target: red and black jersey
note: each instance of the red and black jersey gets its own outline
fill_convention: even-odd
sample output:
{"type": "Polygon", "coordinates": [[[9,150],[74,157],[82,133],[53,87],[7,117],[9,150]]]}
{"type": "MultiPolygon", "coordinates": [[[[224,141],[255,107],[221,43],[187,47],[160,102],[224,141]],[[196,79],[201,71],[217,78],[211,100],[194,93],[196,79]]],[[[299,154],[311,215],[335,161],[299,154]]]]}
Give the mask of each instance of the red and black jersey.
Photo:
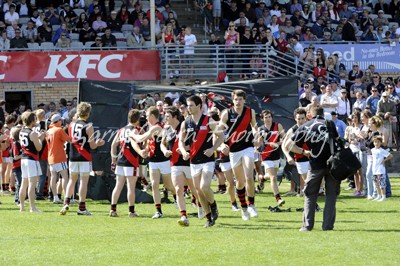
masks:
{"type": "MultiPolygon", "coordinates": [[[[22,148],[19,142],[15,141],[14,140],[11,144],[11,150],[12,156],[15,157],[21,155],[23,151],[22,152],[22,148]]],[[[21,159],[16,160],[13,158],[12,169],[17,169],[21,167],[21,159]]]]}
{"type": "MultiPolygon", "coordinates": [[[[309,161],[309,159],[308,157],[303,155],[304,154],[299,154],[290,152],[290,153],[296,162],[305,162],[309,161]]],[[[290,129],[292,129],[292,133],[294,134],[298,128],[299,128],[297,124],[290,129]]],[[[304,150],[309,150],[309,149],[306,143],[303,143],[303,146],[301,148],[304,150]]]]}
{"type": "Polygon", "coordinates": [[[228,126],[226,139],[231,152],[237,152],[253,146],[253,141],[254,137],[252,131],[251,123],[252,117],[252,109],[245,107],[244,108],[240,116],[235,112],[233,108],[228,111],[228,117],[227,126],[228,126]]]}
{"type": "Polygon", "coordinates": [[[118,134],[119,138],[120,146],[120,153],[118,154],[117,163],[115,163],[119,166],[132,167],[138,167],[139,165],[139,158],[137,153],[132,146],[130,137],[129,136],[131,133],[135,128],[135,126],[129,125],[127,125],[119,130],[118,134]]]}
{"type": "Polygon", "coordinates": [[[71,140],[69,155],[69,160],[73,162],[88,161],[92,161],[92,157],[91,152],[89,141],[89,137],[86,131],[88,124],[83,120],[77,120],[69,124],[68,133],[71,140]]]}
{"type": "Polygon", "coordinates": [[[212,133],[209,126],[209,117],[205,115],[202,115],[198,123],[198,125],[190,115],[185,121],[185,127],[186,133],[185,145],[190,146],[190,164],[198,164],[210,162],[214,161],[214,156],[208,157],[204,154],[204,151],[213,147],[213,142],[212,133]]]}
{"type": "Polygon", "coordinates": [[[225,163],[230,161],[229,156],[222,153],[223,152],[218,152],[217,155],[219,159],[217,160],[221,163],[225,163]]]}
{"type": "MultiPolygon", "coordinates": [[[[161,149],[161,144],[162,138],[160,134],[159,136],[155,136],[149,139],[149,147],[150,151],[149,162],[160,162],[169,161],[169,158],[165,157],[161,149]]],[[[163,125],[159,123],[155,124],[163,128],[163,125]]]]}
{"type": "Polygon", "coordinates": [[[262,138],[263,142],[261,156],[263,161],[268,160],[279,160],[280,158],[280,147],[275,147],[267,143],[278,143],[281,139],[281,138],[278,125],[280,123],[274,122],[273,122],[270,129],[266,128],[266,126],[264,125],[260,127],[260,135],[262,138]]]}
{"type": "Polygon", "coordinates": [[[35,160],[35,161],[39,160],[39,152],[36,148],[33,142],[30,138],[30,134],[34,131],[32,129],[25,127],[20,131],[19,138],[23,153],[22,154],[22,158],[25,159],[35,160]]]}
{"type": "MultiPolygon", "coordinates": [[[[47,160],[48,158],[48,150],[47,141],[43,141],[42,144],[42,148],[40,152],[39,153],[39,159],[42,160],[47,160]]],[[[34,131],[38,133],[47,131],[48,127],[47,129],[46,122],[44,121],[40,121],[33,129],[34,131]]]]}
{"type": "Polygon", "coordinates": [[[191,165],[189,160],[184,160],[182,155],[176,151],[179,147],[179,134],[181,126],[180,122],[176,129],[172,129],[170,126],[169,130],[166,133],[166,138],[168,149],[172,151],[171,162],[171,166],[187,166],[191,165]]]}

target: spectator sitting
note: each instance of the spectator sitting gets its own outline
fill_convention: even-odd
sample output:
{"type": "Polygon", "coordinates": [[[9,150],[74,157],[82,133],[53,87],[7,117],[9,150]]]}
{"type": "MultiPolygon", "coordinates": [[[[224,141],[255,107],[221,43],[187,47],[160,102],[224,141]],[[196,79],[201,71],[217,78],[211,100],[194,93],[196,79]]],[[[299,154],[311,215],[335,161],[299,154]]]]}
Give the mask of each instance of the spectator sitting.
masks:
{"type": "Polygon", "coordinates": [[[361,40],[364,41],[371,41],[371,43],[373,43],[377,41],[379,39],[374,31],[374,27],[373,25],[369,25],[369,27],[365,30],[361,36],[361,40]]]}
{"type": "Polygon", "coordinates": [[[354,81],[359,74],[360,78],[360,80],[363,75],[363,71],[359,68],[359,64],[358,63],[354,63],[352,69],[349,73],[348,78],[350,81],[354,81]]]}
{"type": "Polygon", "coordinates": [[[335,32],[333,34],[331,38],[332,41],[342,41],[342,32],[343,28],[342,25],[338,25],[335,32]]]}
{"type": "Polygon", "coordinates": [[[290,7],[290,14],[294,14],[296,11],[300,11],[299,12],[303,11],[302,5],[299,2],[298,4],[298,0],[293,0],[293,1],[290,7]]]}
{"type": "Polygon", "coordinates": [[[323,36],[322,41],[326,43],[330,43],[331,42],[331,38],[332,36],[330,32],[329,31],[325,31],[327,32],[324,32],[323,36]]]}
{"type": "Polygon", "coordinates": [[[342,10],[339,12],[339,16],[340,18],[344,18],[344,17],[348,19],[349,19],[353,16],[353,12],[352,11],[348,9],[348,3],[346,2],[344,2],[342,6],[342,10]]]}
{"type": "Polygon", "coordinates": [[[340,17],[336,9],[334,9],[334,5],[332,3],[328,2],[328,11],[327,9],[328,15],[328,21],[332,22],[336,24],[338,24],[340,20],[340,17]]]}
{"type": "Polygon", "coordinates": [[[373,25],[372,19],[369,16],[369,14],[367,10],[364,10],[362,18],[359,24],[361,30],[364,32],[368,29],[370,25],[373,25]]]}
{"type": "Polygon", "coordinates": [[[27,40],[27,42],[33,43],[37,41],[38,34],[37,30],[34,26],[33,22],[31,21],[30,20],[27,24],[26,30],[25,28],[22,33],[23,33],[23,37],[27,40]]]}
{"type": "Polygon", "coordinates": [[[314,35],[319,39],[321,39],[323,36],[323,21],[321,17],[319,18],[318,18],[317,22],[312,26],[311,30],[314,35]]]}
{"type": "MultiPolygon", "coordinates": [[[[256,17],[257,19],[263,16],[264,10],[267,10],[265,6],[265,3],[263,2],[261,2],[259,3],[257,8],[255,8],[256,17]]],[[[269,10],[268,13],[269,15],[269,10]]]]}
{"type": "Polygon", "coordinates": [[[374,8],[375,14],[379,14],[379,11],[383,11],[385,15],[386,14],[389,14],[389,7],[387,3],[385,3],[385,0],[377,0],[379,1],[375,4],[374,8]]]}
{"type": "Polygon", "coordinates": [[[316,78],[320,76],[326,77],[327,76],[327,72],[325,66],[324,68],[324,64],[320,63],[315,67],[314,66],[313,74],[314,72],[314,77],[316,77],[316,78]]]}
{"type": "Polygon", "coordinates": [[[84,27],[84,22],[88,22],[88,17],[85,12],[82,12],[79,17],[77,23],[76,22],[75,32],[79,33],[81,29],[85,28],[84,27]]]}
{"type": "Polygon", "coordinates": [[[171,8],[170,4],[166,4],[164,8],[166,9],[163,12],[162,10],[163,20],[167,20],[169,17],[169,13],[172,12],[173,16],[174,19],[178,19],[177,16],[176,12],[173,10],[171,8]]]}
{"type": "Polygon", "coordinates": [[[50,19],[49,20],[50,25],[60,25],[61,22],[59,18],[59,15],[56,9],[52,6],[50,6],[45,14],[46,18],[50,19]]]}
{"type": "Polygon", "coordinates": [[[384,12],[383,10],[379,10],[378,13],[378,17],[373,20],[373,24],[374,28],[377,28],[382,27],[384,31],[388,30],[389,29],[388,24],[389,26],[389,22],[388,19],[384,17],[384,12]]]}
{"type": "Polygon", "coordinates": [[[109,27],[111,29],[112,33],[117,32],[121,32],[122,27],[122,23],[121,22],[117,17],[117,12],[112,10],[110,18],[107,21],[107,27],[109,27]]]}
{"type": "Polygon", "coordinates": [[[84,21],[83,24],[83,28],[80,30],[79,35],[79,41],[83,43],[84,44],[89,41],[94,41],[97,34],[96,33],[89,25],[89,23],[88,21],[84,21]]]}
{"type": "Polygon", "coordinates": [[[278,17],[282,16],[281,15],[281,12],[278,2],[275,2],[272,10],[270,10],[270,12],[271,16],[275,16],[274,15],[278,17]]]}
{"type": "Polygon", "coordinates": [[[134,6],[135,9],[131,12],[129,16],[128,23],[133,25],[139,16],[139,14],[140,14],[144,15],[144,11],[142,10],[142,6],[140,2],[138,0],[134,6]]]}
{"type": "Polygon", "coordinates": [[[67,34],[66,32],[62,32],[60,37],[57,41],[56,48],[61,49],[70,48],[71,44],[71,41],[68,37],[67,39],[67,34]]]}
{"type": "Polygon", "coordinates": [[[146,42],[151,40],[151,31],[149,21],[147,17],[146,17],[144,18],[143,19],[143,23],[141,27],[140,26],[140,31],[142,35],[146,42]]]}
{"type": "MultiPolygon", "coordinates": [[[[246,1],[245,8],[243,10],[244,14],[245,12],[245,17],[248,18],[249,22],[254,23],[255,23],[257,19],[256,12],[254,8],[252,8],[251,3],[248,1],[246,1]]],[[[219,23],[215,23],[215,25],[219,25],[219,23]]],[[[215,19],[215,15],[213,13],[214,17],[215,19]]]]}
{"type": "Polygon", "coordinates": [[[95,12],[96,7],[100,8],[99,9],[100,12],[100,10],[101,6],[99,6],[99,1],[97,0],[92,0],[92,2],[89,6],[87,12],[88,16],[89,16],[94,12],[95,12]]]}
{"type": "Polygon", "coordinates": [[[127,36],[127,46],[130,47],[141,47],[145,46],[145,41],[143,37],[140,33],[140,30],[138,26],[135,26],[132,33],[127,36]]]}
{"type": "MultiPolygon", "coordinates": [[[[96,6],[95,5],[94,10],[89,16],[89,20],[88,20],[90,25],[92,25],[94,21],[98,20],[97,19],[97,15],[98,17],[99,13],[102,17],[104,15],[102,14],[100,6],[96,6]]],[[[102,19],[103,21],[103,18],[102,19]]]]}
{"type": "Polygon", "coordinates": [[[279,34],[279,24],[277,24],[277,21],[278,19],[276,15],[273,15],[271,21],[271,23],[266,27],[270,28],[273,36],[279,37],[280,36],[275,36],[279,34]]]}
{"type": "Polygon", "coordinates": [[[295,31],[295,29],[292,25],[292,21],[288,19],[287,19],[284,26],[283,25],[283,29],[286,33],[287,34],[293,35],[295,31]]]}
{"type": "Polygon", "coordinates": [[[121,22],[123,24],[127,24],[129,20],[129,16],[130,14],[128,10],[127,11],[127,7],[126,4],[122,4],[119,11],[117,15],[117,17],[121,22]]]}
{"type": "MultiPolygon", "coordinates": [[[[377,33],[376,35],[377,37],[377,41],[379,42],[383,42],[384,38],[385,40],[385,35],[382,27],[380,26],[376,29],[377,33]]],[[[389,34],[390,36],[390,31],[389,34]]]]}
{"type": "Polygon", "coordinates": [[[52,27],[49,26],[48,18],[44,18],[42,26],[38,27],[38,38],[39,42],[51,42],[52,40],[52,27]]]}
{"type": "Polygon", "coordinates": [[[4,16],[4,21],[6,25],[11,26],[13,22],[16,22],[18,24],[19,19],[19,15],[16,11],[15,13],[15,6],[13,3],[11,6],[10,4],[9,10],[4,16]]]}
{"type": "Polygon", "coordinates": [[[107,23],[106,22],[102,20],[102,16],[101,14],[97,14],[96,19],[92,24],[92,27],[94,31],[99,32],[104,32],[107,27],[107,23]]]}
{"type": "Polygon", "coordinates": [[[287,13],[286,9],[283,8],[281,11],[281,16],[279,16],[277,20],[277,24],[281,26],[285,25],[286,21],[289,20],[286,16],[286,11],[287,13]]]}
{"type": "Polygon", "coordinates": [[[244,27],[247,26],[249,26],[249,22],[248,18],[245,17],[245,14],[242,10],[239,14],[239,18],[234,21],[235,25],[243,25],[243,19],[244,21],[244,27]]]}
{"type": "Polygon", "coordinates": [[[66,23],[62,23],[60,27],[57,30],[52,40],[53,44],[56,44],[62,33],[66,33],[66,37],[69,38],[70,38],[69,33],[67,30],[67,26],[66,23]]]}
{"type": "Polygon", "coordinates": [[[41,17],[43,14],[43,18],[44,20],[45,16],[43,12],[41,13],[36,9],[34,9],[33,12],[32,17],[31,15],[30,20],[34,22],[35,26],[38,28],[42,25],[42,21],[43,21],[41,17]]]}
{"type": "Polygon", "coordinates": [[[16,7],[16,13],[20,14],[19,15],[19,17],[30,17],[32,14],[33,13],[31,4],[26,2],[28,1],[26,0],[21,0],[21,1],[16,7]]]}
{"type": "Polygon", "coordinates": [[[117,45],[116,41],[116,37],[112,34],[111,35],[111,30],[110,28],[106,28],[105,30],[105,34],[101,35],[103,47],[111,48],[112,47],[116,47],[117,45]]]}
{"type": "Polygon", "coordinates": [[[310,9],[308,4],[304,4],[303,7],[303,11],[301,13],[302,18],[307,22],[310,20],[312,14],[312,10],[310,9]]]}
{"type": "Polygon", "coordinates": [[[15,30],[15,36],[10,42],[10,47],[11,49],[15,49],[28,48],[28,46],[25,38],[22,37],[21,31],[19,28],[15,30]]]}
{"type": "Polygon", "coordinates": [[[94,50],[102,50],[103,45],[102,42],[102,38],[98,36],[98,37],[95,38],[95,42],[93,44],[92,43],[90,47],[92,47],[89,49],[94,50]]]}
{"type": "Polygon", "coordinates": [[[2,52],[6,51],[10,49],[10,41],[7,37],[7,33],[4,29],[1,33],[0,40],[0,51],[2,52]]]}
{"type": "Polygon", "coordinates": [[[133,24],[134,26],[138,26],[140,29],[141,25],[142,27],[144,16],[145,18],[144,13],[139,13],[137,18],[134,22],[133,24]]]}
{"type": "MultiPolygon", "coordinates": [[[[290,19],[292,22],[292,26],[295,27],[300,25],[300,19],[302,19],[301,16],[301,12],[302,11],[296,10],[290,19]]],[[[303,20],[304,22],[304,19],[303,20]]]]}
{"type": "Polygon", "coordinates": [[[361,81],[362,76],[359,74],[358,74],[355,79],[353,84],[350,87],[350,99],[354,102],[356,98],[356,94],[357,92],[361,92],[365,98],[366,97],[368,96],[367,89],[365,86],[361,81]]]}
{"type": "Polygon", "coordinates": [[[59,19],[60,17],[61,22],[65,22],[66,17],[67,17],[71,20],[69,21],[74,21],[78,19],[78,15],[73,11],[68,3],[65,3],[64,6],[64,11],[63,9],[60,13],[59,19]]]}

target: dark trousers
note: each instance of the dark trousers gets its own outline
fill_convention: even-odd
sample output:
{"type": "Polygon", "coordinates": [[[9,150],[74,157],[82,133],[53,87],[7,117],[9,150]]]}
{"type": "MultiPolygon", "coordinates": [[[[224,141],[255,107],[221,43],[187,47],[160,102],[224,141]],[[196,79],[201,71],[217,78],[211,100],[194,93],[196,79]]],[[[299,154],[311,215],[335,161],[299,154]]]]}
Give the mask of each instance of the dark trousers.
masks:
{"type": "Polygon", "coordinates": [[[310,170],[307,175],[307,178],[305,182],[304,192],[305,196],[304,208],[303,217],[303,227],[309,230],[313,230],[315,219],[315,212],[320,186],[323,178],[325,178],[325,189],[326,197],[324,211],[323,215],[323,219],[322,230],[333,230],[336,216],[336,199],[339,194],[340,190],[340,182],[333,178],[330,174],[328,168],[324,168],[319,170],[310,170]]]}

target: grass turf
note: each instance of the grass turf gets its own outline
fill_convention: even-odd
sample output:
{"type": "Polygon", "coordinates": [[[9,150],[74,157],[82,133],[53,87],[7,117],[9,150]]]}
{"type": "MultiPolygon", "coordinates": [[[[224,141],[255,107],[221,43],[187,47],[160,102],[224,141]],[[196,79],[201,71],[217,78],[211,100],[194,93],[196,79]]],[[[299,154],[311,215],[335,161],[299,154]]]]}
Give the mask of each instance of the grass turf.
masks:
{"type": "MultiPolygon", "coordinates": [[[[228,195],[216,195],[220,216],[213,228],[203,228],[205,221],[189,215],[190,226],[183,228],[178,225],[179,211],[171,204],[163,204],[164,218],[156,220],[150,218],[155,212],[153,204],[136,204],[136,211],[140,214],[140,218],[127,218],[127,203],[118,205],[119,218],[108,218],[109,205],[107,201],[88,201],[87,205],[93,216],[76,216],[77,205],[72,205],[68,214],[64,217],[57,214],[62,206],[38,200],[38,207],[44,213],[20,213],[11,196],[2,196],[0,208],[1,240],[1,251],[2,265],[170,265],[286,265],[290,264],[309,265],[400,265],[400,237],[399,192],[400,178],[391,178],[393,197],[380,203],[350,196],[352,192],[343,190],[348,184],[342,183],[342,190],[337,202],[337,220],[333,231],[321,231],[322,212],[316,213],[315,229],[311,232],[299,232],[303,215],[294,209],[303,207],[303,199],[298,197],[285,197],[286,203],[283,209],[291,208],[291,212],[271,213],[266,207],[276,205],[269,188],[264,193],[256,195],[256,204],[260,218],[252,218],[249,222],[242,221],[240,212],[231,212],[228,195]]],[[[284,181],[280,187],[282,193],[289,189],[289,183],[284,181]]],[[[188,213],[193,214],[197,211],[187,204],[188,213]]],[[[324,197],[319,197],[320,207],[324,207],[324,197]]]]}

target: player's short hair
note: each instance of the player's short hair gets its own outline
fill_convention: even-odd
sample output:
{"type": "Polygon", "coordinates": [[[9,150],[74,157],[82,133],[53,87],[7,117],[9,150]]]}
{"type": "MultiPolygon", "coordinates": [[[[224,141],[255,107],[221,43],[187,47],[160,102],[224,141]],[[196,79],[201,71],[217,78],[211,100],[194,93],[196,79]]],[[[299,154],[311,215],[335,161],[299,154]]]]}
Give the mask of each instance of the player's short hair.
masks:
{"type": "Polygon", "coordinates": [[[264,118],[264,116],[270,114],[273,119],[273,112],[271,110],[267,109],[265,110],[263,110],[260,115],[261,118],[264,118]]]}
{"type": "Polygon", "coordinates": [[[90,104],[86,102],[82,102],[78,104],[77,109],[77,113],[78,117],[88,117],[90,115],[91,111],[91,104],[90,104]]]}
{"type": "Polygon", "coordinates": [[[376,141],[380,141],[378,142],[383,143],[383,139],[382,136],[378,135],[379,136],[375,136],[373,139],[374,143],[376,141]]]}
{"type": "Polygon", "coordinates": [[[174,106],[166,108],[166,113],[169,113],[172,117],[176,117],[176,119],[180,120],[181,113],[180,113],[179,109],[174,106]]]}
{"type": "Polygon", "coordinates": [[[36,116],[34,112],[24,111],[26,112],[22,113],[21,118],[22,121],[25,126],[28,126],[32,124],[32,122],[35,122],[36,120],[36,116]]]}
{"type": "Polygon", "coordinates": [[[140,118],[140,111],[137,109],[131,109],[128,114],[128,121],[133,124],[134,123],[136,123],[140,118]]]}
{"type": "Polygon", "coordinates": [[[233,100],[234,96],[243,97],[243,99],[246,99],[246,92],[240,89],[236,89],[238,90],[233,90],[231,94],[233,100]]]}
{"type": "Polygon", "coordinates": [[[298,109],[297,107],[294,111],[294,116],[298,115],[296,114],[302,115],[302,114],[306,116],[307,116],[307,113],[305,109],[300,107],[298,109]]]}
{"type": "Polygon", "coordinates": [[[202,101],[200,97],[196,95],[194,95],[190,96],[187,100],[187,101],[191,101],[192,102],[197,106],[202,105],[202,101]]]}
{"type": "Polygon", "coordinates": [[[149,115],[154,115],[156,118],[157,119],[159,118],[160,114],[159,110],[155,107],[157,106],[151,106],[146,110],[151,114],[149,115]]]}
{"type": "Polygon", "coordinates": [[[19,140],[19,134],[22,128],[19,124],[18,126],[13,127],[11,130],[11,132],[10,132],[13,139],[14,140],[19,140]]]}

